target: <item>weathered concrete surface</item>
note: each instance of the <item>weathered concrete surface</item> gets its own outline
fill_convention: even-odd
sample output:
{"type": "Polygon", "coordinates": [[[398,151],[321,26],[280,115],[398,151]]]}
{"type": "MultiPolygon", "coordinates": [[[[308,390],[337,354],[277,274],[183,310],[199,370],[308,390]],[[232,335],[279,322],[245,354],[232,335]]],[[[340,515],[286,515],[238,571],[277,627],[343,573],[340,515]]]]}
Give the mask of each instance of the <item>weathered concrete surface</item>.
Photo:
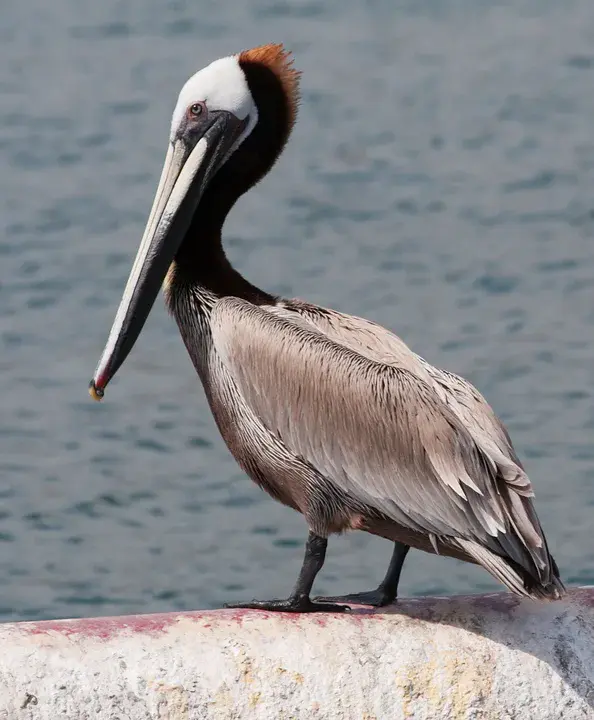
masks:
{"type": "Polygon", "coordinates": [[[402,720],[464,719],[483,720],[560,720],[594,718],[594,589],[578,589],[562,602],[542,604],[516,599],[506,594],[401,601],[397,606],[377,612],[356,608],[351,615],[283,615],[252,611],[221,611],[0,625],[0,719],[5,720],[78,720],[217,719],[282,720],[402,720]]]}

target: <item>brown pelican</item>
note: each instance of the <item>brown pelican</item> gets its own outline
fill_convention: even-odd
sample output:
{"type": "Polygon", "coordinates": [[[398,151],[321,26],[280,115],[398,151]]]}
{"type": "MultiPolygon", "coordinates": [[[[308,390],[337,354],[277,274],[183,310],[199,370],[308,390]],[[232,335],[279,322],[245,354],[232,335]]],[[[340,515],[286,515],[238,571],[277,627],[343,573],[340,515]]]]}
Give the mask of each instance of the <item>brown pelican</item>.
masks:
{"type": "Polygon", "coordinates": [[[130,351],[142,329],[161,286],[202,384],[222,437],[243,470],[274,498],[304,515],[309,529],[303,566],[289,599],[241,603],[231,606],[290,611],[345,610],[339,598],[309,598],[313,582],[323,564],[329,534],[359,529],[394,541],[393,557],[384,580],[376,591],[343,597],[343,601],[383,605],[395,599],[402,566],[409,546],[479,564],[517,595],[555,599],[565,592],[533,505],[531,486],[504,427],[480,393],[464,379],[427,364],[391,332],[367,320],[303,302],[275,297],[249,283],[227,260],[220,240],[223,223],[234,202],[270,170],[286,143],[296,117],[299,75],[282,45],[267,45],[216,61],[193,76],[182,89],[173,116],[167,156],[150,216],[104,351],[89,390],[98,400],[130,351]]]}

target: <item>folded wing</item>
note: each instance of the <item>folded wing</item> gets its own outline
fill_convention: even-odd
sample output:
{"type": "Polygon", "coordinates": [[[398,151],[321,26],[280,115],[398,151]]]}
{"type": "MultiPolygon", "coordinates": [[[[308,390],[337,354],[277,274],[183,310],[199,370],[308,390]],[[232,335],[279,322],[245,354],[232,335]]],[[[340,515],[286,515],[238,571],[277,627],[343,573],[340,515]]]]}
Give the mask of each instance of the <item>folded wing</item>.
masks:
{"type": "Polygon", "coordinates": [[[224,298],[215,305],[212,318],[213,342],[217,352],[245,400],[259,420],[294,454],[302,457],[342,491],[397,522],[413,530],[453,540],[469,551],[476,545],[498,555],[506,556],[546,585],[553,570],[542,532],[529,498],[529,481],[518,466],[508,479],[497,463],[477,442],[456,413],[444,402],[431,384],[407,368],[371,359],[325,335],[302,317],[295,321],[275,308],[261,308],[236,298],[224,298]]]}

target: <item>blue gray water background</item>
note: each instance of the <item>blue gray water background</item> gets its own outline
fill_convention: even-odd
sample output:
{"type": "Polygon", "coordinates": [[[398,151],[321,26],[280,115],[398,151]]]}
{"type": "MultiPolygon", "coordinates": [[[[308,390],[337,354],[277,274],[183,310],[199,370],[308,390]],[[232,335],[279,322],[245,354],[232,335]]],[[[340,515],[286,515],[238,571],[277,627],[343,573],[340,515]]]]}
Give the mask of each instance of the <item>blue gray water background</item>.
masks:
{"type": "MultiPolygon", "coordinates": [[[[296,132],[275,172],[236,206],[225,231],[231,260],[253,281],[274,292],[307,299],[374,319],[393,329],[429,360],[467,376],[482,390],[506,422],[536,487],[538,509],[566,581],[594,582],[594,545],[591,532],[594,503],[594,4],[589,0],[456,0],[225,0],[195,2],[34,0],[21,3],[3,1],[0,30],[0,409],[0,619],[17,619],[159,611],[220,606],[224,601],[286,595],[298,571],[306,529],[302,517],[274,503],[243,475],[220,440],[176,328],[159,301],[136,348],[99,406],[88,399],[87,385],[107,335],[151,203],[164,156],[171,110],[184,79],[213,59],[266,41],[285,41],[303,72],[303,100],[296,132]]],[[[333,539],[316,589],[331,593],[367,589],[381,578],[391,550],[388,543],[359,534],[333,539]]],[[[405,567],[401,588],[404,595],[482,591],[497,587],[481,569],[413,552],[405,567]]]]}

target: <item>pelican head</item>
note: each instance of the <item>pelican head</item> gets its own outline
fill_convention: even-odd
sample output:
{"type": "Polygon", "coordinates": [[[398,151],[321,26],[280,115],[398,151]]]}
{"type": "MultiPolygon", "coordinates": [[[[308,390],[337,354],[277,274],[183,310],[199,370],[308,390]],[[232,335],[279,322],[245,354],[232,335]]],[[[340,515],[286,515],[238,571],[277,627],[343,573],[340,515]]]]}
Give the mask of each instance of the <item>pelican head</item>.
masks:
{"type": "Polygon", "coordinates": [[[266,45],[215,61],[191,77],[182,88],[173,113],[168,148],[159,184],[142,239],[106,345],[90,385],[90,394],[97,400],[102,397],[106,386],[130,352],[142,329],[170,267],[184,242],[199,243],[201,231],[220,230],[227,213],[239,196],[266,174],[284,147],[295,119],[298,96],[298,74],[292,67],[292,60],[281,45],[266,45]]]}

